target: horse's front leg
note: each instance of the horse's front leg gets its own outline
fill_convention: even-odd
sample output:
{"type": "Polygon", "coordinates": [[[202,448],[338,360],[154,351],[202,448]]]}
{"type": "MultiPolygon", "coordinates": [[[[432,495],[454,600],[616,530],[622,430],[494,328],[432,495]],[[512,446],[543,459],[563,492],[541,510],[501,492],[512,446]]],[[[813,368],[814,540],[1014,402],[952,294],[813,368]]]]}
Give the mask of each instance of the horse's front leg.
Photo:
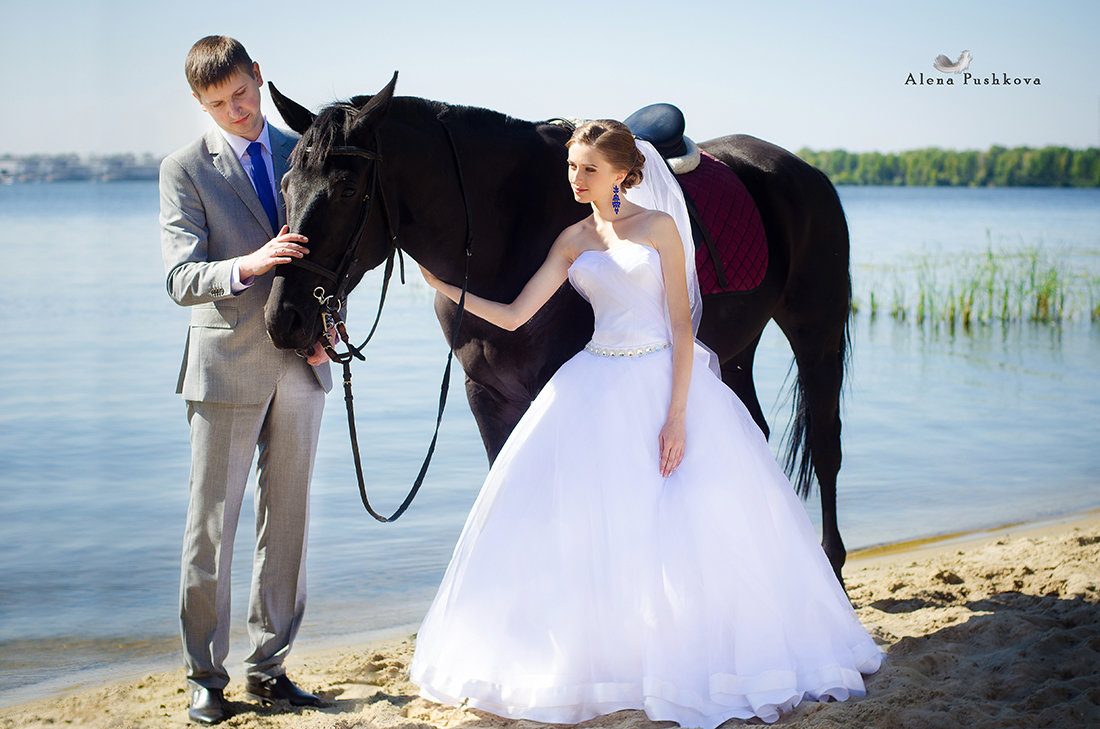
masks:
{"type": "Polygon", "coordinates": [[[530,404],[529,399],[520,402],[503,397],[496,389],[474,380],[466,376],[466,388],[469,404],[479,429],[490,464],[493,463],[508,437],[530,404]]]}

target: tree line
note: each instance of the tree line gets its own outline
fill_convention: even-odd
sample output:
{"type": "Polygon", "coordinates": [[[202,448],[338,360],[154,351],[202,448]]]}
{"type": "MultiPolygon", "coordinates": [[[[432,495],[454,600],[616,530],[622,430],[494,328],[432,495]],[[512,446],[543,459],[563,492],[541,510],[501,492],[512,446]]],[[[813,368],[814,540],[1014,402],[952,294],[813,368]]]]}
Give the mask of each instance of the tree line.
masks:
{"type": "Polygon", "coordinates": [[[813,151],[803,147],[798,153],[799,157],[826,173],[835,184],[866,185],[953,186],[979,186],[1100,187],[1100,148],[1077,149],[1049,146],[1041,148],[992,146],[988,151],[959,151],[930,148],[893,153],[853,153],[842,150],[813,151]]]}

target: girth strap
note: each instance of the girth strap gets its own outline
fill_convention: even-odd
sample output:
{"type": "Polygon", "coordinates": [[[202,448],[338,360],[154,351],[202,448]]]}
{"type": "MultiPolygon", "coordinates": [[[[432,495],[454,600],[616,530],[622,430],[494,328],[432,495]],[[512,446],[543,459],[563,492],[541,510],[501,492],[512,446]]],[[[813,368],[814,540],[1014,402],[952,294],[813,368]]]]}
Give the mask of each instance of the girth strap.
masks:
{"type": "MultiPolygon", "coordinates": [[[[686,205],[693,226],[693,232],[697,229],[707,250],[712,262],[719,284],[724,290],[728,285],[720,255],[709,231],[690,195],[681,187],[686,205]]],[[[696,248],[700,240],[695,240],[696,248]]]]}

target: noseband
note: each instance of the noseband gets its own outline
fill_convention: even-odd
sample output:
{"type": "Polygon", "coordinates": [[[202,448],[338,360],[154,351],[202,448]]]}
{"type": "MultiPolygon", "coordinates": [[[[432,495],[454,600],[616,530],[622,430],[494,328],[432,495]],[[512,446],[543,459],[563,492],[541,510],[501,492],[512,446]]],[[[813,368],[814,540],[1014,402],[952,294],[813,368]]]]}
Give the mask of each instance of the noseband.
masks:
{"type": "Polygon", "coordinates": [[[435,430],[420,470],[406,498],[394,513],[387,517],[377,512],[370,504],[366,491],[356,430],[353,404],[351,362],[354,358],[365,360],[362,351],[377,329],[393,269],[395,254],[401,263],[401,278],[404,283],[404,264],[398,239],[399,221],[391,212],[382,184],[380,171],[382,159],[377,130],[374,135],[377,152],[354,146],[340,146],[330,149],[329,154],[362,157],[375,162],[367,192],[360,204],[360,213],[356,228],[348,240],[338,267],[332,270],[308,260],[293,258],[290,263],[332,281],[336,292],[329,295],[321,285],[315,288],[313,294],[320,305],[322,324],[321,343],[330,359],[343,366],[345,399],[352,449],[361,500],[367,512],[379,522],[394,522],[405,512],[417,494],[425,478],[437,441],[446,402],[455,344],[463,316],[468,284],[473,235],[470,207],[458,151],[453,135],[444,118],[450,107],[445,105],[437,117],[449,141],[465,212],[466,230],[463,283],[451,332],[450,345],[441,385],[435,430]],[[340,313],[344,306],[350,272],[360,240],[365,233],[373,209],[376,189],[382,200],[382,208],[392,248],[386,262],[376,318],[364,342],[357,347],[352,345],[340,313]],[[348,350],[342,354],[336,351],[327,334],[331,329],[335,329],[348,350]]]}

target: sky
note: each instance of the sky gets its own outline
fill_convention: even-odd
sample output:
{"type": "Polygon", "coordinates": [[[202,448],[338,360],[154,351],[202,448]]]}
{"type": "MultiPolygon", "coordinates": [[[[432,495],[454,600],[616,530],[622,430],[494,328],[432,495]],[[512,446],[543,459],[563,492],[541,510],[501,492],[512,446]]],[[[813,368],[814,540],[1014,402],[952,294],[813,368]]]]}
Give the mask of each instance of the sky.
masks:
{"type": "MultiPolygon", "coordinates": [[[[6,4],[0,35],[0,96],[4,101],[0,154],[60,153],[105,154],[128,152],[163,155],[185,145],[211,124],[192,97],[183,75],[183,60],[193,41],[207,34],[228,34],[240,39],[260,66],[264,79],[309,108],[380,89],[398,69],[397,93],[495,109],[523,119],[624,117],[650,102],[670,102],[685,111],[688,135],[698,141],[734,133],[752,134],[792,150],[803,148],[893,152],[915,148],[987,149],[990,145],[1100,147],[1100,3],[1093,0],[921,2],[681,0],[564,3],[397,0],[268,0],[186,0],[176,3],[129,0],[40,0],[6,4]],[[973,54],[969,70],[975,78],[1021,79],[1021,85],[976,85],[934,70],[932,60],[941,53],[956,59],[964,49],[973,54]],[[904,83],[924,78],[955,80],[954,85],[930,86],[904,83]]],[[[264,108],[275,123],[284,126],[265,91],[264,108]]]]}

